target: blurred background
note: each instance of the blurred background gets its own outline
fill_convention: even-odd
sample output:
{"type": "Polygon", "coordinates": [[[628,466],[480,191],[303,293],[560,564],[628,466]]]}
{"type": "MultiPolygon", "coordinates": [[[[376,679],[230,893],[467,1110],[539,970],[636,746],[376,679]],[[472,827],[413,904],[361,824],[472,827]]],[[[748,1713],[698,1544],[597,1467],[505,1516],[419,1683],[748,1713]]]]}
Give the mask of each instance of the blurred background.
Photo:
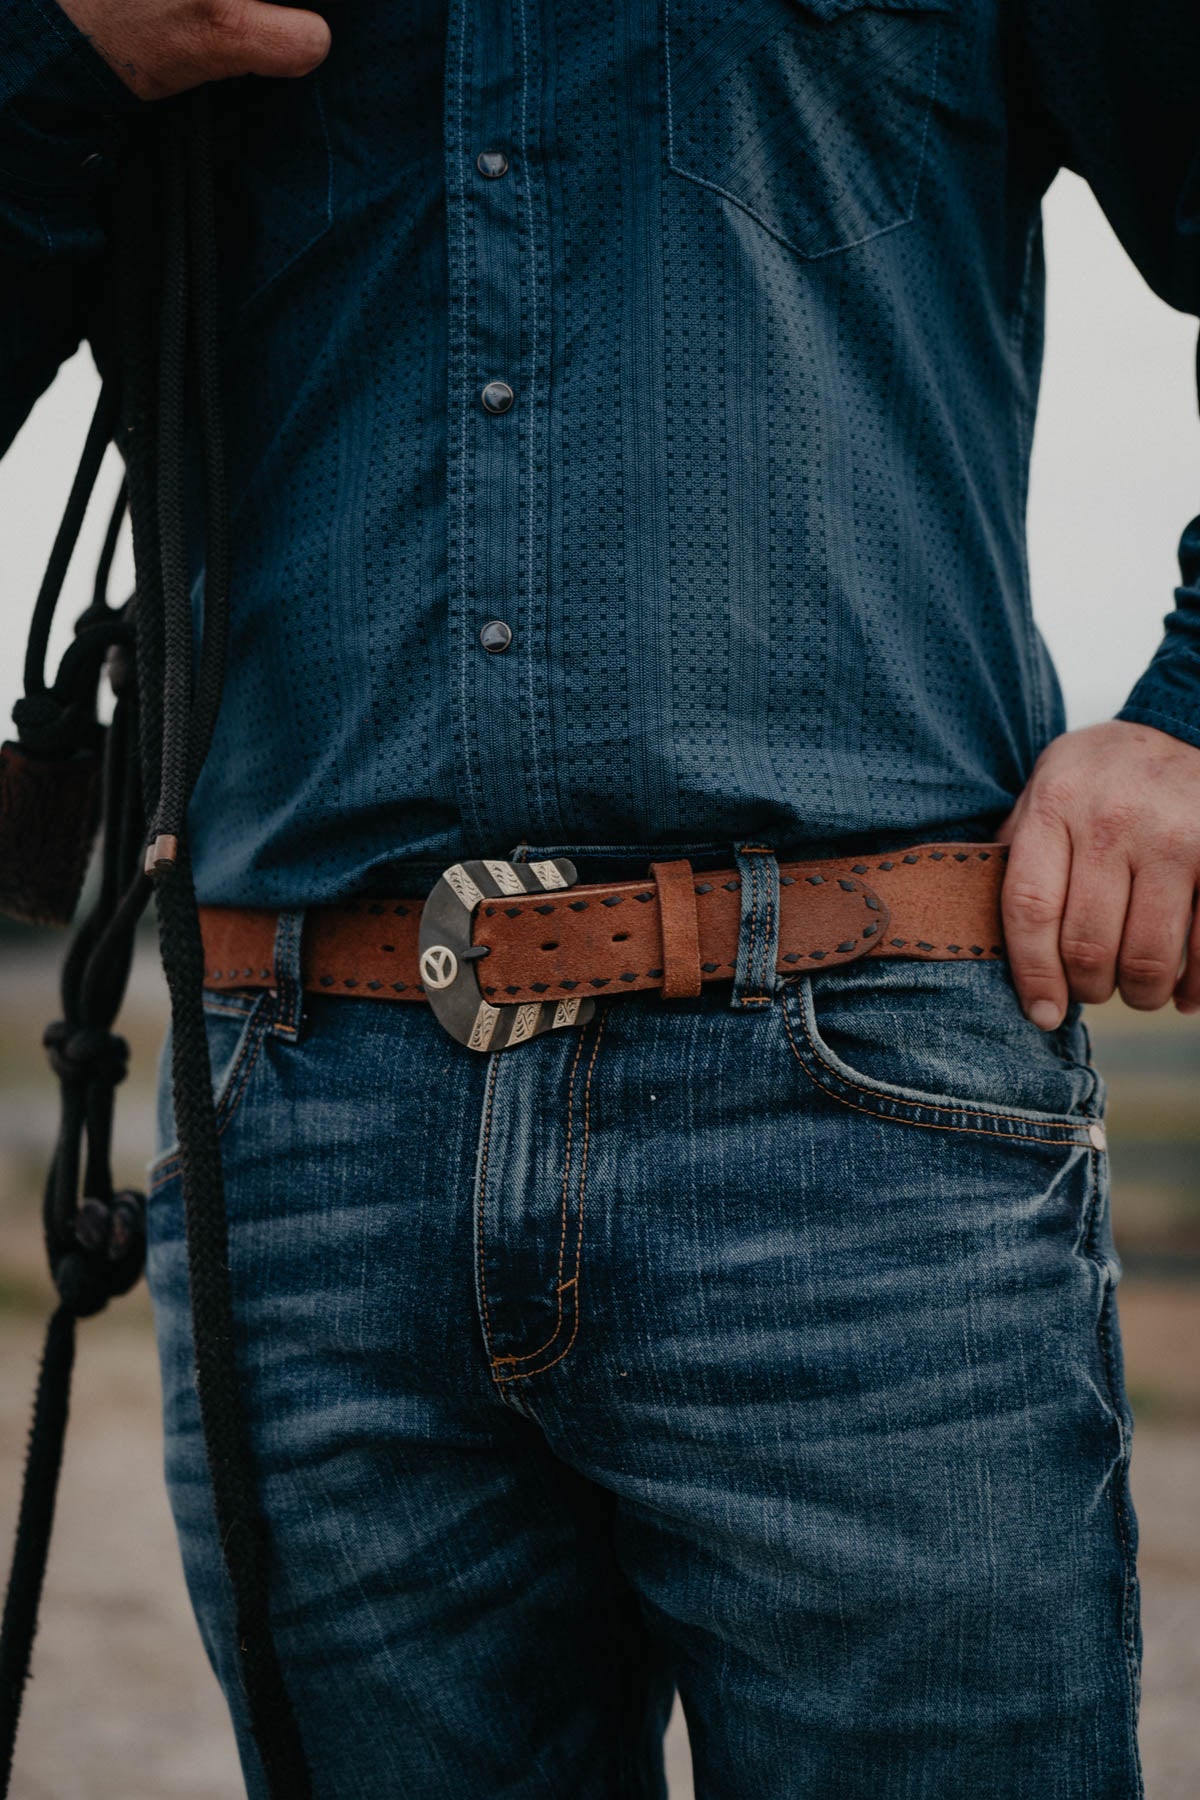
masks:
{"type": "MultiPolygon", "coordinates": [[[[145,1286],[83,1327],[55,1542],[12,1791],[17,1800],[230,1800],[243,1793],[225,1712],[192,1624],[162,1485],[158,1384],[145,1286]]],[[[1200,436],[1193,378],[1196,324],[1169,311],[1140,282],[1081,183],[1061,176],[1046,203],[1049,309],[1043,406],[1035,444],[1030,530],[1035,611],[1060,668],[1073,727],[1112,715],[1154,651],[1177,574],[1175,548],[1183,524],[1200,509],[1200,436]]],[[[1200,1019],[1131,1013],[1117,1001],[1089,1013],[1098,1061],[1108,1080],[1116,1236],[1126,1271],[1120,1299],[1129,1386],[1137,1423],[1132,1482],[1141,1522],[1145,1660],[1142,1740],[1149,1800],[1193,1800],[1200,1791],[1200,1747],[1193,1722],[1200,1685],[1200,1545],[1195,1528],[1195,1495],[1200,1492],[1200,1019]]],[[[0,926],[0,1565],[6,1567],[37,1355],[50,1296],[38,1225],[40,1187],[55,1128],[56,1092],[40,1046],[43,1024],[54,1015],[58,938],[0,926]]],[[[0,467],[0,709],[6,734],[30,610],[96,394],[96,375],[86,352],[65,367],[0,467]]],[[[138,958],[122,1027],[133,1043],[132,1076],[118,1098],[118,1179],[140,1187],[151,1144],[154,1067],[165,1007],[151,939],[138,958]]],[[[83,608],[107,510],[98,498],[60,615],[68,623],[83,608]]],[[[671,1800],[692,1794],[685,1734],[677,1717],[670,1736],[671,1800]]],[[[116,494],[114,453],[103,492],[116,494]]],[[[127,549],[114,592],[130,577],[127,549]]]]}

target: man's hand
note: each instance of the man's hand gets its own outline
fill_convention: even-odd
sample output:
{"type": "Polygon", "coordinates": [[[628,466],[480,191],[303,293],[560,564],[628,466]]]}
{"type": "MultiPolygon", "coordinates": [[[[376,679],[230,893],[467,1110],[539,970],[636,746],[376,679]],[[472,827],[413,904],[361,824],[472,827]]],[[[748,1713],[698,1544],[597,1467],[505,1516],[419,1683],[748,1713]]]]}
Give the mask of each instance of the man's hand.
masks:
{"type": "Polygon", "coordinates": [[[1012,846],[1001,897],[1007,949],[1021,1003],[1034,1023],[1046,1031],[1060,1024],[1068,1001],[1103,1002],[1117,986],[1129,1006],[1152,1011],[1173,998],[1180,1013],[1200,1012],[1200,914],[1195,907],[1200,870],[1200,749],[1148,726],[1116,720],[1058,736],[1042,753],[1025,788],[996,837],[1012,846]]]}
{"type": "Polygon", "coordinates": [[[59,0],[65,12],[130,89],[143,100],[162,99],[212,80],[252,73],[272,77],[298,77],[307,74],[326,58],[330,42],[329,27],[316,13],[253,0],[59,0]]]}

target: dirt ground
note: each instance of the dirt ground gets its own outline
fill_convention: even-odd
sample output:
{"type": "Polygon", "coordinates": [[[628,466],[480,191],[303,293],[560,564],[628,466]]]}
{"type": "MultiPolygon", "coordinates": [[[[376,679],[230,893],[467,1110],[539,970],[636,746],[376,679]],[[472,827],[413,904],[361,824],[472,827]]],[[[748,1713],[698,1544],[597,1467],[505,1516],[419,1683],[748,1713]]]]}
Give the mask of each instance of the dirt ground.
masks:
{"type": "MultiPolygon", "coordinates": [[[[157,1373],[144,1296],[82,1328],[74,1408],[43,1618],[18,1750],[12,1800],[234,1800],[243,1793],[224,1709],[192,1623],[161,1479],[157,1373]]],[[[1146,1650],[1143,1738],[1149,1800],[1194,1800],[1200,1789],[1200,1753],[1195,1734],[1195,1699],[1200,1690],[1200,1544],[1197,1540],[1195,1498],[1200,1489],[1200,1414],[1186,1423],[1187,1395],[1180,1393],[1170,1421],[1140,1424],[1135,1449],[1135,1495],[1141,1520],[1146,1650]]],[[[23,1307],[0,1319],[0,1539],[6,1556],[40,1332],[38,1316],[23,1307]]],[[[1131,1282],[1126,1293],[1125,1330],[1132,1375],[1161,1342],[1172,1343],[1175,1362],[1200,1367],[1200,1308],[1193,1286],[1139,1288],[1131,1282]]],[[[672,1800],[688,1800],[692,1793],[685,1735],[677,1718],[669,1742],[672,1800]]]]}

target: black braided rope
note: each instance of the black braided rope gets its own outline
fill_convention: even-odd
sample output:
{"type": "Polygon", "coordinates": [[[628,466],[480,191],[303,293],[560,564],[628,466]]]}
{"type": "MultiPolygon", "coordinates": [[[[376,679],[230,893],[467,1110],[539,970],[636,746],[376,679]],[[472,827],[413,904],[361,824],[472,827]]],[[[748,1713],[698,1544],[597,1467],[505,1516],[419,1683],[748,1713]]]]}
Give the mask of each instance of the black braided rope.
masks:
{"type": "Polygon", "coordinates": [[[176,110],[166,134],[163,215],[164,264],[159,342],[155,484],[159,547],[157,596],[164,638],[164,659],[158,671],[162,694],[161,768],[152,835],[181,836],[187,803],[189,726],[191,713],[192,622],[184,514],[185,394],[187,367],[188,280],[187,169],[182,110],[176,110]]]}
{"type": "Polygon", "coordinates": [[[227,1221],[202,998],[203,948],[187,851],[183,849],[173,872],[159,880],[156,894],[162,956],[172,1002],[172,1070],[176,1128],[181,1151],[189,1276],[198,1394],[219,1534],[234,1594],[241,1672],[252,1726],[272,1797],[300,1800],[312,1792],[296,1721],[273,1643],[269,1611],[267,1538],[255,1494],[254,1467],[243,1415],[228,1260],[227,1221]]]}
{"type": "MultiPolygon", "coordinates": [[[[267,1535],[256,1501],[254,1464],[242,1409],[229,1272],[227,1222],[202,995],[203,951],[184,825],[190,791],[216,722],[228,629],[229,531],[217,361],[215,232],[207,96],[203,89],[161,108],[165,149],[161,184],[154,157],[132,159],[116,223],[117,311],[122,388],[118,404],[106,382],[35,612],[29,657],[39,679],[54,602],[114,420],[123,453],[137,573],[136,672],[116,666],[118,702],[106,750],[102,878],[97,902],[77,933],[63,971],[63,1020],[48,1030],[46,1043],[61,1084],[62,1118],[43,1209],[48,1251],[62,1302],[50,1319],[39,1379],[14,1554],[0,1637],[0,1796],[7,1795],[21,1702],[29,1671],[61,1465],[77,1321],[134,1283],[145,1255],[140,1195],[113,1192],[109,1162],[113,1090],[124,1074],[128,1047],[109,1028],[124,993],[136,924],[151,886],[140,865],[147,815],[181,838],[177,863],[160,875],[157,916],[173,1019],[173,1085],[182,1167],[198,1392],[219,1533],[234,1595],[241,1674],[256,1742],[273,1800],[306,1800],[312,1786],[270,1628],[267,1535]],[[183,506],[184,416],[189,328],[205,471],[206,588],[197,693],[191,693],[191,625],[183,506]],[[78,1201],[81,1152],[86,1137],[85,1199],[78,1201]],[[153,247],[159,225],[166,252],[161,267],[153,247]]],[[[108,627],[103,597],[126,496],[123,489],[106,535],[89,626],[108,627]]]]}
{"type": "Polygon", "coordinates": [[[234,1596],[241,1675],[251,1722],[270,1793],[280,1800],[305,1800],[312,1790],[295,1717],[270,1631],[267,1536],[257,1502],[254,1463],[243,1411],[230,1280],[227,1217],[203,1003],[203,949],[185,830],[187,798],[217,713],[228,628],[228,523],[216,353],[216,276],[206,93],[200,89],[170,123],[180,134],[166,158],[165,202],[169,213],[180,207],[182,175],[189,175],[193,281],[174,291],[176,243],[168,241],[164,340],[180,345],[178,306],[191,318],[208,505],[218,508],[205,525],[213,578],[206,572],[199,686],[194,699],[181,672],[191,669],[191,620],[176,617],[173,608],[187,593],[182,477],[183,375],[163,353],[155,369],[135,346],[127,430],[131,440],[154,443],[167,471],[129,467],[130,499],[136,557],[154,545],[154,561],[139,563],[138,645],[140,689],[164,697],[160,738],[143,737],[143,767],[149,810],[160,830],[172,829],[180,841],[176,864],[158,874],[156,897],[162,958],[171,1000],[175,1122],[180,1148],[198,1398],[220,1539],[234,1596]],[[192,149],[184,158],[182,122],[190,113],[192,149]],[[181,691],[186,703],[182,721],[173,711],[181,691]]]}
{"type": "Polygon", "coordinates": [[[8,1793],[22,1699],[28,1676],[52,1528],[67,1417],[75,1346],[75,1315],[65,1306],[58,1306],[49,1320],[37,1384],[11,1569],[0,1633],[0,1795],[8,1793]]]}

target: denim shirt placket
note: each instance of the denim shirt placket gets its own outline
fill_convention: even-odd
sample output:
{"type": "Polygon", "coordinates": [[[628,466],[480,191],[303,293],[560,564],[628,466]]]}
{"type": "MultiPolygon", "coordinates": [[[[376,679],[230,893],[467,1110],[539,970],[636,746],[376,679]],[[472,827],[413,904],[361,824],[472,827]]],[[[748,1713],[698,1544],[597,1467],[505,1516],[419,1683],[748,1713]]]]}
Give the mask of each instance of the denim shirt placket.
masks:
{"type": "Polygon", "coordinates": [[[540,114],[540,24],[530,0],[454,0],[449,17],[446,90],[446,179],[449,288],[447,530],[452,701],[462,810],[468,842],[483,849],[554,831],[548,696],[548,519],[549,316],[546,202],[537,137],[540,114]],[[488,652],[480,630],[497,621],[512,631],[507,649],[488,652]],[[514,396],[506,411],[489,411],[483,391],[496,382],[506,384],[514,396]],[[499,151],[508,161],[500,175],[483,173],[478,157],[499,151]]]}

